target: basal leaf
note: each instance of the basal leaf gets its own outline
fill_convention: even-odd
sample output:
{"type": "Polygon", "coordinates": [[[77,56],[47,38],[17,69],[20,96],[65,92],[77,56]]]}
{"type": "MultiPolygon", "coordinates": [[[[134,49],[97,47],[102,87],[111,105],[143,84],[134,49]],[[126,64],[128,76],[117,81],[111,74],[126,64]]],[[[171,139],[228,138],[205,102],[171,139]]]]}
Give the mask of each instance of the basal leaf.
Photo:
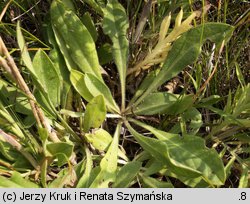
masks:
{"type": "Polygon", "coordinates": [[[153,138],[146,137],[142,135],[137,132],[131,127],[129,123],[126,123],[126,125],[135,138],[142,147],[146,152],[150,153],[150,155],[159,161],[163,163],[162,164],[168,166],[166,167],[170,168],[176,172],[178,172],[178,174],[184,176],[188,174],[191,177],[195,177],[201,174],[198,171],[192,170],[188,168],[180,168],[171,163],[171,161],[170,161],[167,149],[167,146],[163,141],[153,138]]]}
{"type": "Polygon", "coordinates": [[[125,108],[125,85],[126,75],[127,65],[128,51],[129,43],[126,37],[127,33],[128,25],[129,27],[128,21],[125,10],[121,4],[116,0],[109,0],[107,5],[105,9],[103,9],[104,13],[103,27],[104,33],[108,35],[111,39],[113,43],[112,51],[115,62],[119,73],[121,85],[122,97],[123,108],[125,108]]]}
{"type": "Polygon", "coordinates": [[[70,144],[65,142],[59,142],[57,143],[51,143],[46,145],[46,147],[47,151],[52,155],[50,156],[57,157],[58,159],[58,165],[61,166],[68,162],[72,154],[73,150],[73,145],[70,144]]]}
{"type": "Polygon", "coordinates": [[[85,73],[91,73],[101,80],[102,80],[99,62],[94,42],[87,28],[83,25],[81,21],[72,10],[64,6],[64,4],[56,0],[54,0],[51,6],[50,13],[51,17],[52,25],[57,42],[68,66],[69,70],[78,68],[80,70],[85,73]]]}
{"type": "Polygon", "coordinates": [[[105,103],[108,107],[108,109],[113,111],[114,112],[119,113],[119,108],[114,100],[110,91],[106,84],[102,81],[100,80],[92,74],[88,73],[86,73],[84,77],[84,81],[86,85],[86,86],[91,94],[95,97],[99,95],[103,95],[104,99],[105,99],[105,103]]]}
{"type": "Polygon", "coordinates": [[[70,80],[73,86],[76,90],[85,100],[90,101],[93,97],[93,96],[89,91],[89,90],[86,85],[84,77],[84,74],[76,70],[72,69],[70,73],[70,80]]]}
{"type": "Polygon", "coordinates": [[[188,128],[188,133],[191,134],[196,134],[199,130],[203,123],[202,120],[202,116],[201,114],[196,108],[192,107],[190,108],[184,112],[182,116],[181,117],[186,124],[187,124],[188,128]]]}
{"type": "Polygon", "coordinates": [[[152,93],[147,96],[143,102],[133,109],[133,113],[137,114],[138,115],[151,115],[155,114],[166,113],[172,106],[177,100],[179,96],[177,95],[166,92],[160,92],[156,93],[152,93]]]}
{"type": "Polygon", "coordinates": [[[18,45],[21,51],[21,56],[23,61],[25,65],[28,69],[33,75],[34,77],[35,75],[35,73],[32,63],[27,47],[25,43],[25,40],[22,33],[20,25],[20,21],[18,21],[16,29],[17,29],[17,39],[18,45]]]}
{"type": "Polygon", "coordinates": [[[21,174],[15,171],[11,174],[13,175],[9,178],[5,178],[7,177],[0,176],[0,187],[5,188],[36,188],[40,187],[36,184],[30,181],[29,180],[22,177],[21,174]]]}
{"type": "Polygon", "coordinates": [[[95,11],[102,16],[103,16],[103,12],[101,6],[94,0],[82,0],[91,6],[94,10],[95,11]]]}
{"type": "Polygon", "coordinates": [[[242,166],[242,173],[240,177],[239,186],[237,187],[242,188],[248,188],[249,186],[249,168],[247,166],[243,165],[242,166]]]}
{"type": "Polygon", "coordinates": [[[114,188],[126,188],[130,186],[130,184],[136,176],[137,175],[139,171],[141,166],[141,162],[133,161],[132,161],[123,166],[119,171],[116,178],[117,178],[112,186],[114,188]]]}
{"type": "Polygon", "coordinates": [[[145,176],[143,174],[139,177],[141,177],[143,185],[143,188],[173,188],[173,187],[172,183],[164,181],[160,181],[156,179],[151,177],[145,176]]]}
{"type": "Polygon", "coordinates": [[[228,39],[232,33],[233,27],[226,24],[216,23],[205,23],[207,24],[200,25],[186,32],[179,38],[174,42],[172,48],[169,53],[167,58],[163,65],[161,71],[157,75],[152,83],[148,87],[139,99],[135,103],[135,107],[149,94],[154,91],[162,84],[168,80],[175,76],[187,66],[195,61],[199,55],[201,50],[201,47],[206,40],[210,40],[214,42],[218,45],[224,40],[228,39]]]}
{"type": "Polygon", "coordinates": [[[11,179],[10,177],[10,181],[11,181],[17,184],[18,185],[22,186],[24,188],[36,188],[40,187],[36,184],[32,182],[27,179],[23,178],[19,172],[14,171],[12,174],[11,179]]]}
{"type": "Polygon", "coordinates": [[[100,164],[100,171],[95,178],[90,187],[93,188],[105,188],[109,187],[109,183],[112,182],[114,182],[116,177],[117,164],[118,156],[118,144],[121,127],[121,124],[119,123],[116,129],[113,140],[107,152],[104,157],[101,161],[100,164]]]}
{"type": "Polygon", "coordinates": [[[104,100],[103,95],[99,95],[94,98],[87,104],[84,116],[84,123],[83,121],[84,132],[88,132],[90,128],[97,128],[102,124],[106,117],[106,108],[104,100]]]}
{"type": "MultiPolygon", "coordinates": [[[[106,131],[105,130],[100,128],[92,133],[86,134],[85,135],[87,141],[96,149],[100,151],[107,151],[107,150],[111,143],[113,139],[111,135],[106,131]]],[[[124,153],[119,149],[118,150],[118,156],[126,161],[128,161],[128,159],[124,153]]]]}
{"type": "Polygon", "coordinates": [[[136,101],[136,99],[140,97],[152,83],[159,72],[160,70],[158,69],[156,70],[154,70],[149,73],[145,78],[137,89],[136,92],[133,97],[130,101],[128,105],[128,107],[132,105],[134,106],[133,107],[135,106],[133,105],[135,101],[136,101]]]}
{"type": "Polygon", "coordinates": [[[112,141],[112,137],[108,132],[103,129],[98,129],[93,133],[89,134],[85,134],[86,139],[89,143],[93,145],[93,147],[100,151],[106,151],[112,141]]]}
{"type": "Polygon", "coordinates": [[[86,12],[81,18],[82,23],[83,23],[88,30],[92,37],[94,41],[95,42],[96,42],[98,35],[98,34],[95,27],[94,22],[92,20],[89,12],[86,12]]]}
{"type": "Polygon", "coordinates": [[[49,99],[50,99],[54,106],[56,106],[60,104],[60,86],[61,84],[59,75],[56,70],[52,62],[45,52],[43,50],[39,49],[36,54],[33,61],[33,65],[36,76],[39,76],[39,80],[44,89],[48,95],[49,99]]]}
{"type": "Polygon", "coordinates": [[[90,178],[91,172],[93,168],[93,163],[90,151],[86,148],[85,150],[86,154],[86,165],[84,173],[80,179],[79,180],[76,187],[79,188],[85,188],[89,187],[90,183],[90,178]]]}
{"type": "Polygon", "coordinates": [[[159,158],[165,161],[169,169],[177,175],[180,175],[180,177],[186,177],[184,172],[190,172],[188,176],[190,179],[195,178],[201,176],[205,181],[211,185],[222,185],[225,180],[225,173],[223,164],[217,152],[213,149],[209,149],[205,147],[205,143],[203,139],[199,137],[188,135],[181,137],[177,134],[173,134],[158,130],[150,126],[140,122],[134,121],[137,125],[139,125],[148,130],[159,139],[149,138],[141,135],[132,129],[131,130],[131,126],[128,126],[129,129],[135,137],[145,150],[150,152],[152,156],[159,160],[159,158]]]}

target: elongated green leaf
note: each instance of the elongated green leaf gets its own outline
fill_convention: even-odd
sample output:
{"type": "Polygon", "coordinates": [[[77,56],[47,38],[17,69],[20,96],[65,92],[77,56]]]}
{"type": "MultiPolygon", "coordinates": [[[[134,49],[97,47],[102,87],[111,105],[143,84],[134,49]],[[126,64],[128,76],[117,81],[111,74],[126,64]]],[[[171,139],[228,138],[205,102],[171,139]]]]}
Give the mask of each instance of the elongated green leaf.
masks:
{"type": "Polygon", "coordinates": [[[11,179],[10,177],[10,181],[11,181],[23,187],[24,188],[37,188],[40,187],[36,184],[30,181],[29,180],[22,177],[21,174],[15,171],[12,174],[11,179]]]}
{"type": "Polygon", "coordinates": [[[102,124],[106,117],[106,108],[104,100],[103,95],[99,95],[94,98],[87,104],[84,116],[84,122],[83,124],[84,128],[84,132],[88,132],[90,128],[97,128],[102,124]]]}
{"type": "Polygon", "coordinates": [[[169,157],[167,146],[163,141],[153,138],[146,137],[142,135],[137,132],[131,127],[129,123],[126,123],[126,125],[135,138],[143,148],[146,151],[152,155],[150,156],[152,156],[173,170],[173,168],[177,175],[178,174],[182,176],[188,175],[193,178],[199,176],[200,174],[198,171],[190,169],[191,168],[180,168],[173,163],[171,161],[169,157]]]}
{"type": "Polygon", "coordinates": [[[167,114],[174,115],[180,114],[184,112],[190,108],[191,106],[192,108],[193,102],[193,96],[192,94],[186,95],[183,94],[178,97],[176,102],[166,111],[167,114]]]}
{"type": "Polygon", "coordinates": [[[0,175],[0,187],[3,188],[23,188],[23,186],[19,184],[14,183],[16,182],[11,181],[5,177],[0,175]]]}
{"type": "Polygon", "coordinates": [[[14,171],[12,174],[11,178],[8,179],[8,178],[1,176],[0,177],[0,187],[5,188],[36,188],[40,187],[36,184],[22,177],[19,172],[14,171]]]}
{"type": "Polygon", "coordinates": [[[249,178],[248,180],[249,174],[249,168],[246,166],[242,165],[243,170],[241,175],[239,185],[238,187],[241,188],[248,188],[249,186],[249,180],[248,182],[249,178]]]}
{"type": "Polygon", "coordinates": [[[152,127],[140,122],[134,121],[138,125],[139,125],[148,130],[156,136],[159,140],[153,138],[149,138],[141,135],[134,130],[129,124],[127,124],[130,131],[145,150],[151,153],[153,157],[166,163],[170,170],[181,177],[185,177],[188,175],[189,179],[194,178],[201,176],[207,182],[212,185],[222,185],[225,180],[225,173],[223,164],[217,153],[214,149],[210,149],[206,148],[203,139],[195,136],[188,135],[181,138],[178,134],[173,134],[158,130],[152,127]]]}
{"type": "Polygon", "coordinates": [[[156,159],[152,157],[147,163],[145,167],[146,169],[143,173],[144,176],[149,176],[157,173],[158,172],[162,171],[165,167],[166,169],[166,165],[161,162],[158,161],[160,160],[156,160],[156,159]]]}
{"type": "Polygon", "coordinates": [[[85,73],[91,73],[101,80],[102,80],[101,73],[96,50],[94,42],[90,34],[87,29],[73,11],[64,6],[60,1],[54,0],[51,6],[50,12],[51,16],[52,26],[55,34],[56,40],[58,44],[68,66],[69,70],[78,68],[85,73]]]}
{"type": "Polygon", "coordinates": [[[149,73],[142,82],[136,91],[135,95],[134,96],[130,101],[128,105],[129,106],[133,105],[133,104],[136,100],[136,99],[140,97],[152,83],[159,72],[160,70],[158,69],[156,70],[154,70],[149,73]]]}
{"type": "Polygon", "coordinates": [[[160,92],[156,93],[152,93],[147,96],[143,102],[133,109],[133,113],[140,115],[150,115],[163,113],[167,113],[168,109],[177,101],[178,97],[178,95],[173,94],[165,92],[160,92]]]}
{"type": "Polygon", "coordinates": [[[116,177],[117,164],[118,156],[118,144],[121,127],[121,124],[119,123],[116,129],[113,140],[106,154],[100,163],[100,171],[92,183],[90,187],[93,188],[107,188],[110,182],[114,182],[116,177]]]}
{"type": "Polygon", "coordinates": [[[85,100],[90,101],[93,97],[93,96],[90,92],[85,83],[84,74],[83,74],[80,72],[73,69],[72,69],[70,73],[70,80],[73,86],[76,90],[85,100]]]}
{"type": "MultiPolygon", "coordinates": [[[[48,97],[49,99],[47,92],[45,88],[39,79],[40,76],[38,76],[35,70],[33,65],[29,54],[21,31],[20,25],[18,22],[17,29],[17,36],[19,48],[23,51],[21,53],[22,59],[24,62],[24,63],[29,71],[32,77],[34,85],[38,88],[38,90],[45,94],[44,96],[46,99],[48,104],[48,97]]],[[[58,87],[55,88],[58,89],[58,87]]],[[[57,97],[56,97],[57,99],[59,98],[57,97]]],[[[50,108],[51,107],[47,108],[50,109],[50,108]]],[[[49,104],[51,104],[50,102],[49,104]]]]}
{"type": "Polygon", "coordinates": [[[86,167],[83,175],[79,180],[76,187],[79,188],[85,188],[89,187],[90,183],[90,177],[93,166],[93,163],[91,155],[89,149],[86,148],[85,150],[86,154],[86,167]]]}
{"type": "Polygon", "coordinates": [[[61,84],[59,75],[50,59],[47,55],[43,50],[39,49],[36,54],[33,61],[33,65],[36,76],[39,76],[39,80],[40,82],[54,106],[56,106],[60,104],[60,86],[61,84]]]}
{"type": "MultiPolygon", "coordinates": [[[[69,100],[69,96],[71,91],[70,87],[71,83],[70,82],[70,73],[68,69],[62,53],[61,53],[55,38],[54,33],[50,22],[46,28],[46,29],[48,37],[48,41],[53,45],[53,49],[50,51],[49,56],[54,65],[54,66],[59,74],[59,75],[61,82],[61,90],[60,88],[61,94],[61,102],[60,104],[62,108],[65,108],[66,107],[69,100]]],[[[66,0],[66,2],[70,2],[73,3],[70,1],[66,0]]]]}
{"type": "Polygon", "coordinates": [[[72,155],[73,149],[73,145],[70,144],[65,142],[60,142],[56,143],[51,143],[46,145],[46,148],[49,153],[53,156],[58,158],[58,165],[61,166],[68,162],[71,155],[72,155]]]}
{"type": "Polygon", "coordinates": [[[105,99],[105,103],[108,107],[111,110],[117,113],[120,113],[119,108],[113,98],[111,93],[109,89],[104,82],[103,82],[96,77],[92,74],[88,73],[86,73],[84,77],[84,79],[86,86],[91,94],[95,97],[99,95],[103,95],[104,99],[105,99]]]}
{"type": "Polygon", "coordinates": [[[109,0],[107,5],[105,9],[103,9],[104,13],[103,27],[104,33],[108,35],[111,39],[113,43],[113,45],[112,50],[115,62],[116,63],[120,78],[121,85],[122,95],[123,108],[125,108],[125,83],[127,66],[128,50],[129,45],[128,41],[126,37],[128,26],[128,21],[125,10],[121,4],[116,0],[109,0]]]}
{"type": "Polygon", "coordinates": [[[96,30],[95,26],[92,20],[89,12],[86,12],[81,18],[82,23],[83,23],[88,30],[92,37],[94,41],[95,43],[96,41],[98,36],[97,36],[98,34],[96,30]]]}
{"type": "Polygon", "coordinates": [[[23,61],[25,65],[28,69],[33,75],[34,77],[35,75],[35,73],[32,63],[30,56],[28,52],[28,50],[25,43],[24,37],[23,37],[20,25],[20,22],[18,21],[16,29],[17,29],[17,39],[18,45],[21,51],[21,56],[23,61]]]}
{"type": "Polygon", "coordinates": [[[243,74],[238,63],[236,61],[235,64],[237,77],[240,83],[242,88],[244,88],[246,85],[243,74]]]}
{"type": "Polygon", "coordinates": [[[146,188],[173,188],[173,185],[169,182],[164,181],[160,181],[154,178],[142,175],[140,176],[141,178],[143,183],[143,187],[146,188]]]}
{"type": "Polygon", "coordinates": [[[154,91],[162,84],[166,81],[177,75],[181,71],[188,65],[192,63],[196,60],[200,53],[202,44],[207,40],[211,40],[217,44],[220,44],[224,39],[227,40],[232,33],[233,27],[226,24],[212,23],[208,23],[196,27],[192,29],[185,33],[173,43],[172,49],[171,49],[165,62],[164,63],[162,68],[155,78],[153,82],[146,90],[139,99],[135,103],[135,107],[149,94],[154,91]]]}
{"type": "Polygon", "coordinates": [[[91,6],[94,10],[95,11],[102,16],[103,16],[103,12],[101,6],[102,5],[100,5],[94,0],[83,0],[83,2],[85,2],[91,6]]]}
{"type": "Polygon", "coordinates": [[[112,186],[114,188],[125,188],[129,187],[130,184],[134,178],[135,178],[139,171],[141,166],[141,162],[133,161],[134,162],[130,162],[123,166],[119,171],[117,175],[117,179],[116,180],[112,186]]]}
{"type": "MultiPolygon", "coordinates": [[[[100,151],[107,151],[108,148],[111,143],[113,138],[112,137],[108,132],[103,129],[98,129],[93,133],[89,134],[85,134],[86,140],[93,145],[93,147],[100,151]]],[[[128,159],[124,153],[119,149],[118,150],[118,156],[126,161],[128,161],[128,159]]]]}
{"type": "Polygon", "coordinates": [[[73,0],[60,0],[65,6],[75,12],[76,10],[72,1],[73,0]]]}

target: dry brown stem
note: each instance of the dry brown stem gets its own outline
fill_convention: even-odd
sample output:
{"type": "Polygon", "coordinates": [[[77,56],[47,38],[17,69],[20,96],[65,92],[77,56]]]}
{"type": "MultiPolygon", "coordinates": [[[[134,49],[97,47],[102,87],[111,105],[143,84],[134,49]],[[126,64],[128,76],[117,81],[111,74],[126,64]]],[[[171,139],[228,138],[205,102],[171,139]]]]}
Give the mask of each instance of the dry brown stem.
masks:
{"type": "Polygon", "coordinates": [[[54,142],[58,142],[60,141],[56,134],[48,123],[44,114],[40,107],[38,106],[35,98],[29,89],[28,85],[27,85],[17,67],[13,59],[9,53],[1,37],[0,38],[0,56],[0,66],[2,66],[8,73],[12,75],[17,84],[24,93],[25,93],[29,100],[29,102],[35,118],[37,122],[38,126],[45,128],[48,131],[50,139],[54,142]]]}

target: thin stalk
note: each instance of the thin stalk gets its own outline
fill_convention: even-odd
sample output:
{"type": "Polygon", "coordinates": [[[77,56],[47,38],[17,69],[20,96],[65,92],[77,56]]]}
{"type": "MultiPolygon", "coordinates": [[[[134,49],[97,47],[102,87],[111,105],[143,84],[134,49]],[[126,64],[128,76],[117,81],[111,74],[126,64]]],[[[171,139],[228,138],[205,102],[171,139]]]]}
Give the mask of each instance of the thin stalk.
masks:
{"type": "Polygon", "coordinates": [[[40,170],[40,167],[36,161],[30,153],[25,150],[24,149],[21,144],[10,135],[6,133],[2,130],[0,128],[0,135],[3,139],[3,140],[7,142],[14,148],[20,152],[31,164],[36,170],[40,170]]]}

